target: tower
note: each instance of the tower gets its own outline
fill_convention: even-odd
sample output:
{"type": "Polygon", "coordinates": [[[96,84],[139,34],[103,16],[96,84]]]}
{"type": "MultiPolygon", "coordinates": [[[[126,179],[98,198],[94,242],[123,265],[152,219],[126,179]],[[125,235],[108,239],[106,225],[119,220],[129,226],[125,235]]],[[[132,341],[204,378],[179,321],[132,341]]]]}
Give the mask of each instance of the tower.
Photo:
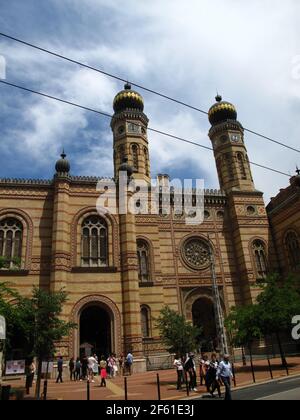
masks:
{"type": "Polygon", "coordinates": [[[240,296],[236,303],[244,304],[253,302],[259,292],[259,288],[255,286],[256,282],[264,280],[270,267],[270,263],[273,259],[274,250],[262,192],[256,190],[253,180],[250,165],[244,140],[244,130],[241,124],[237,119],[237,112],[235,106],[225,101],[218,95],[215,104],[209,109],[209,120],[211,125],[209,136],[212,142],[221,189],[227,194],[227,221],[228,231],[223,233],[228,236],[227,240],[233,247],[235,264],[231,274],[232,275],[231,286],[228,282],[228,289],[232,288],[232,292],[240,296]]]}
{"type": "Polygon", "coordinates": [[[247,191],[253,191],[255,190],[246,147],[244,141],[244,130],[241,124],[237,120],[237,112],[234,106],[227,102],[222,101],[222,97],[218,95],[216,98],[217,102],[209,109],[209,120],[212,126],[209,132],[209,136],[212,142],[217,168],[220,185],[221,189],[227,192],[234,190],[247,191]]]}
{"type": "Polygon", "coordinates": [[[149,152],[147,135],[148,119],[144,112],[144,102],[142,96],[131,89],[131,85],[127,83],[122,91],[117,94],[113,102],[114,111],[114,115],[111,122],[111,127],[113,132],[114,146],[114,169],[115,179],[117,179],[120,165],[124,162],[124,158],[128,158],[128,163],[134,169],[133,178],[143,180],[150,184],[150,169],[149,152]]]}

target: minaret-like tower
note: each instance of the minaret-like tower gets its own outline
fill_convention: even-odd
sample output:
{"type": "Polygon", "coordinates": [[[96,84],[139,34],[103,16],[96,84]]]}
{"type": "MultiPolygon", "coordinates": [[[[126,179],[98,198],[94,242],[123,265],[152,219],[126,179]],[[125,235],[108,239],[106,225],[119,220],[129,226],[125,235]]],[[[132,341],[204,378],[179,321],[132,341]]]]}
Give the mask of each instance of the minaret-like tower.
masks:
{"type": "Polygon", "coordinates": [[[111,122],[111,127],[113,132],[114,144],[114,169],[115,179],[118,179],[118,174],[120,166],[123,162],[124,158],[128,158],[128,163],[134,169],[133,178],[137,180],[144,180],[150,184],[150,169],[149,152],[147,135],[148,119],[144,112],[144,102],[142,96],[131,89],[131,85],[127,83],[122,91],[116,95],[113,105],[114,109],[114,115],[111,122]]]}
{"type": "Polygon", "coordinates": [[[209,120],[212,126],[209,132],[209,136],[212,141],[219,179],[221,189],[227,192],[234,190],[247,191],[253,191],[255,190],[246,147],[244,141],[244,130],[241,124],[237,120],[237,112],[234,106],[230,103],[222,101],[222,97],[218,95],[216,98],[217,102],[209,109],[209,120]]]}
{"type": "Polygon", "coordinates": [[[231,287],[237,297],[235,301],[231,305],[252,303],[260,291],[259,287],[254,287],[257,281],[263,281],[270,267],[270,263],[273,259],[274,249],[270,233],[270,228],[262,193],[256,189],[252,177],[250,165],[244,140],[244,130],[241,124],[237,119],[237,111],[231,103],[223,101],[221,97],[216,96],[217,102],[209,109],[209,119],[211,126],[209,134],[213,147],[221,189],[227,194],[227,207],[226,224],[228,228],[225,233],[228,237],[228,243],[232,244],[235,257],[235,266],[231,268],[232,284],[228,284],[228,291],[231,287]]]}

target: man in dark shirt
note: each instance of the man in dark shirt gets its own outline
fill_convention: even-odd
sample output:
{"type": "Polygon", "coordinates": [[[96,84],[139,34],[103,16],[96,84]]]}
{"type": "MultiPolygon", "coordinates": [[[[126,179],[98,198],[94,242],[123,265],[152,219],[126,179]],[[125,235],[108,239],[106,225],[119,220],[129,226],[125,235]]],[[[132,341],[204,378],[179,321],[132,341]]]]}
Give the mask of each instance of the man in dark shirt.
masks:
{"type": "Polygon", "coordinates": [[[63,383],[63,377],[62,379],[63,369],[63,357],[61,356],[59,356],[59,358],[57,362],[58,377],[57,378],[56,383],[63,383]]]}

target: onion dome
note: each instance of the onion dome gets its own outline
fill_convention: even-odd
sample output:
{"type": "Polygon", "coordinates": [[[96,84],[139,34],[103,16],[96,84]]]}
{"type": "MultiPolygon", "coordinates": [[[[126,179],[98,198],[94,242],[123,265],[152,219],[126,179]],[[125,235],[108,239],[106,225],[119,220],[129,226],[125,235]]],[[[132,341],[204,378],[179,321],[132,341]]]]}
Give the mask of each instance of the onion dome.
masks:
{"type": "Polygon", "coordinates": [[[120,165],[119,170],[121,172],[127,172],[127,176],[129,179],[133,175],[134,169],[130,166],[128,162],[128,158],[126,156],[123,160],[122,164],[120,165]]]}
{"type": "Polygon", "coordinates": [[[142,96],[138,93],[132,90],[131,89],[131,85],[127,82],[124,87],[124,90],[118,93],[115,98],[113,104],[113,106],[115,113],[120,112],[127,110],[135,110],[143,112],[144,108],[144,102],[142,96]]]}
{"type": "Polygon", "coordinates": [[[237,113],[236,109],[233,104],[223,101],[221,96],[217,94],[216,100],[217,102],[210,109],[208,113],[209,117],[209,120],[212,126],[224,122],[228,120],[237,120],[237,113]]]}
{"type": "Polygon", "coordinates": [[[62,174],[68,174],[70,171],[70,164],[68,160],[66,159],[66,155],[64,151],[63,152],[61,155],[61,159],[59,159],[56,163],[55,168],[57,173],[62,174]]]}

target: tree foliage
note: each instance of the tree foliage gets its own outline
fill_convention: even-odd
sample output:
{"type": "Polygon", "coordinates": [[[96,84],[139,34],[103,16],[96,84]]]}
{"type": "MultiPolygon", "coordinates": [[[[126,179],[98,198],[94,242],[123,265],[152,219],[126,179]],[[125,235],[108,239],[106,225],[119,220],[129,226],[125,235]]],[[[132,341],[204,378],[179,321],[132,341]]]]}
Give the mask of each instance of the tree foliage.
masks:
{"type": "Polygon", "coordinates": [[[201,333],[201,328],[195,327],[191,323],[187,322],[185,318],[173,310],[168,307],[165,307],[161,310],[159,318],[156,320],[156,324],[159,330],[161,338],[164,344],[167,348],[170,353],[175,353],[184,356],[188,352],[193,351],[197,349],[198,342],[198,338],[201,333]]]}
{"type": "Polygon", "coordinates": [[[225,324],[231,338],[232,344],[236,346],[251,346],[252,342],[257,339],[275,334],[279,345],[282,360],[284,365],[286,363],[280,339],[280,333],[291,330],[292,318],[296,315],[300,314],[300,300],[299,279],[294,276],[290,276],[283,280],[277,275],[270,275],[264,283],[260,284],[261,292],[258,296],[254,304],[241,307],[233,308],[225,321],[225,324]]]}

